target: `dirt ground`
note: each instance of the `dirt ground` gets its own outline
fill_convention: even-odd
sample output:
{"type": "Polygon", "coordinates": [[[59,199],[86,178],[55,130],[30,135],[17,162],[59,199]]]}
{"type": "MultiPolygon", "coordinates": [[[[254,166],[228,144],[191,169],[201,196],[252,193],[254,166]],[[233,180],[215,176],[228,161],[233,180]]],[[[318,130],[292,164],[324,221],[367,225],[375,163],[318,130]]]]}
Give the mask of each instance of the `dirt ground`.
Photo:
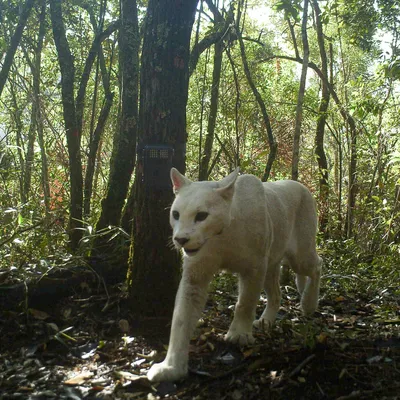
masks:
{"type": "MultiPolygon", "coordinates": [[[[255,332],[256,344],[250,347],[240,348],[227,345],[223,340],[233,314],[235,296],[224,291],[216,285],[212,288],[205,312],[191,343],[190,352],[190,373],[187,379],[173,383],[150,384],[145,375],[152,363],[163,360],[168,342],[169,320],[132,320],[123,292],[118,287],[110,288],[108,293],[74,296],[40,310],[30,309],[26,312],[0,312],[0,399],[153,399],[167,397],[173,399],[314,399],[400,399],[400,298],[389,290],[374,294],[322,293],[319,310],[313,318],[307,319],[302,317],[298,308],[298,298],[293,287],[284,287],[282,304],[276,327],[270,332],[255,332]]],[[[261,299],[258,312],[261,313],[265,299],[261,299]]]]}

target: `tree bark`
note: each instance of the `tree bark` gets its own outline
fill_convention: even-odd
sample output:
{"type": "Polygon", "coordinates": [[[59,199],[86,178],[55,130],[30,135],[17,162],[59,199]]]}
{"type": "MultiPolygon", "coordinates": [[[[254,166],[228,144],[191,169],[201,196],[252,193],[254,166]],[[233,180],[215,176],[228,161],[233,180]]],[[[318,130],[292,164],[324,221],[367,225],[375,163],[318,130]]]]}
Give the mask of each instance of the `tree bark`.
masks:
{"type": "MultiPolygon", "coordinates": [[[[188,96],[190,38],[196,10],[197,0],[149,0],[145,22],[141,69],[141,84],[138,147],[152,144],[174,146],[173,165],[184,174],[185,167],[186,121],[186,107],[188,96]]],[[[133,313],[137,315],[160,316],[171,316],[180,273],[180,257],[178,253],[167,246],[171,232],[169,224],[169,207],[173,200],[172,187],[165,190],[149,188],[143,183],[144,176],[143,161],[139,156],[135,176],[135,200],[133,230],[133,239],[128,278],[129,290],[133,313]]],[[[170,185],[169,179],[162,183],[170,185]]]]}
{"type": "MultiPolygon", "coordinates": [[[[109,180],[106,197],[102,200],[102,211],[96,226],[96,231],[100,231],[108,226],[116,226],[120,224],[123,206],[129,189],[129,184],[134,167],[136,156],[137,121],[138,117],[137,105],[138,99],[139,49],[140,42],[138,25],[136,0],[121,0],[121,25],[119,33],[119,52],[120,70],[122,85],[122,107],[118,134],[114,141],[114,145],[110,168],[109,180]]],[[[108,236],[97,237],[93,247],[94,252],[100,254],[111,253],[114,244],[108,241],[108,236]]]]}
{"type": "Polygon", "coordinates": [[[11,67],[13,62],[14,57],[22,36],[22,34],[35,1],[36,0],[27,0],[24,6],[20,15],[18,23],[13,36],[12,35],[10,46],[6,54],[2,68],[0,72],[0,98],[4,87],[11,67]]]}
{"type": "Polygon", "coordinates": [[[300,83],[296,108],[296,118],[294,135],[293,142],[292,174],[291,176],[292,180],[298,180],[299,173],[298,168],[300,156],[300,142],[302,119],[304,97],[308,65],[309,55],[309,49],[307,33],[308,5],[308,0],[304,0],[303,10],[302,29],[303,58],[302,68],[300,80],[300,83]]]}
{"type": "Polygon", "coordinates": [[[50,10],[53,32],[61,74],[61,81],[63,112],[69,156],[70,194],[69,237],[71,250],[77,250],[83,233],[81,229],[82,225],[83,187],[82,167],[80,150],[81,134],[77,121],[76,110],[74,98],[74,90],[75,70],[72,56],[66,36],[62,15],[62,11],[61,0],[50,0],[50,10]]]}

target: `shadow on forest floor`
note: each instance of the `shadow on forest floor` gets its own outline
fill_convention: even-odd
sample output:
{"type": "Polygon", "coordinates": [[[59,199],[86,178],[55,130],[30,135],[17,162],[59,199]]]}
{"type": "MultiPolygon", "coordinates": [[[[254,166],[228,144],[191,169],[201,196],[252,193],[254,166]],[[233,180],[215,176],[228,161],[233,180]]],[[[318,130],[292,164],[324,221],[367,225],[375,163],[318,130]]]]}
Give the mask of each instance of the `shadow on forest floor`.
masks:
{"type": "Polygon", "coordinates": [[[134,323],[130,318],[126,301],[117,287],[107,295],[92,295],[68,298],[46,309],[30,310],[29,314],[3,313],[0,318],[0,399],[153,399],[167,396],[173,399],[375,399],[400,399],[400,376],[399,297],[389,291],[372,297],[354,295],[350,293],[338,295],[322,293],[319,310],[313,319],[302,318],[298,309],[298,299],[293,288],[286,286],[277,325],[270,333],[256,332],[256,345],[242,349],[226,345],[222,338],[231,321],[235,296],[229,295],[214,287],[210,295],[206,311],[190,347],[190,375],[186,380],[176,383],[150,384],[145,375],[152,363],[162,360],[165,355],[169,329],[169,321],[148,320],[134,323]]]}

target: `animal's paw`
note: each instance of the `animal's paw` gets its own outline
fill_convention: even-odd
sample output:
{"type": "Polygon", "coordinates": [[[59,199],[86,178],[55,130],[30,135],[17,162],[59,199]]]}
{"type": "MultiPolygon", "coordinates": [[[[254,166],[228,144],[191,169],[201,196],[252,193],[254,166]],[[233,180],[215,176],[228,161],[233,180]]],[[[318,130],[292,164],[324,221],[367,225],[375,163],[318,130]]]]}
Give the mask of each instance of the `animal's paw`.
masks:
{"type": "Polygon", "coordinates": [[[253,336],[251,332],[241,332],[243,333],[227,331],[229,332],[225,335],[225,341],[242,346],[245,346],[253,344],[255,342],[255,338],[253,336]]]}
{"type": "Polygon", "coordinates": [[[153,365],[148,372],[147,375],[148,380],[152,382],[171,381],[175,381],[179,380],[183,378],[187,375],[187,368],[173,366],[167,364],[164,360],[164,362],[153,365]]]}
{"type": "Polygon", "coordinates": [[[258,319],[253,322],[253,327],[255,327],[257,329],[264,331],[270,330],[272,328],[273,324],[273,322],[263,318],[258,319]]]}
{"type": "Polygon", "coordinates": [[[318,301],[305,299],[302,299],[301,304],[301,308],[304,316],[312,316],[316,310],[317,308],[318,301]]]}

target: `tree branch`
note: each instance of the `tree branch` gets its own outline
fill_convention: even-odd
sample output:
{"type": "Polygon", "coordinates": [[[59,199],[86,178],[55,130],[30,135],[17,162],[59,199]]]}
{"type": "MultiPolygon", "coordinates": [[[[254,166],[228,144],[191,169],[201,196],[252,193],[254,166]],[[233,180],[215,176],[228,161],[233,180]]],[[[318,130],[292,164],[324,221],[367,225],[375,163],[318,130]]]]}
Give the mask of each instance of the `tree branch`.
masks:
{"type": "MultiPolygon", "coordinates": [[[[206,49],[210,47],[214,44],[224,39],[224,38],[229,32],[231,28],[233,21],[233,4],[227,15],[227,17],[221,29],[216,32],[214,32],[205,37],[193,47],[190,55],[189,70],[189,76],[193,73],[197,65],[200,56],[206,49]]],[[[210,9],[213,13],[217,22],[223,22],[224,19],[220,12],[210,0],[205,0],[210,9]]]]}

